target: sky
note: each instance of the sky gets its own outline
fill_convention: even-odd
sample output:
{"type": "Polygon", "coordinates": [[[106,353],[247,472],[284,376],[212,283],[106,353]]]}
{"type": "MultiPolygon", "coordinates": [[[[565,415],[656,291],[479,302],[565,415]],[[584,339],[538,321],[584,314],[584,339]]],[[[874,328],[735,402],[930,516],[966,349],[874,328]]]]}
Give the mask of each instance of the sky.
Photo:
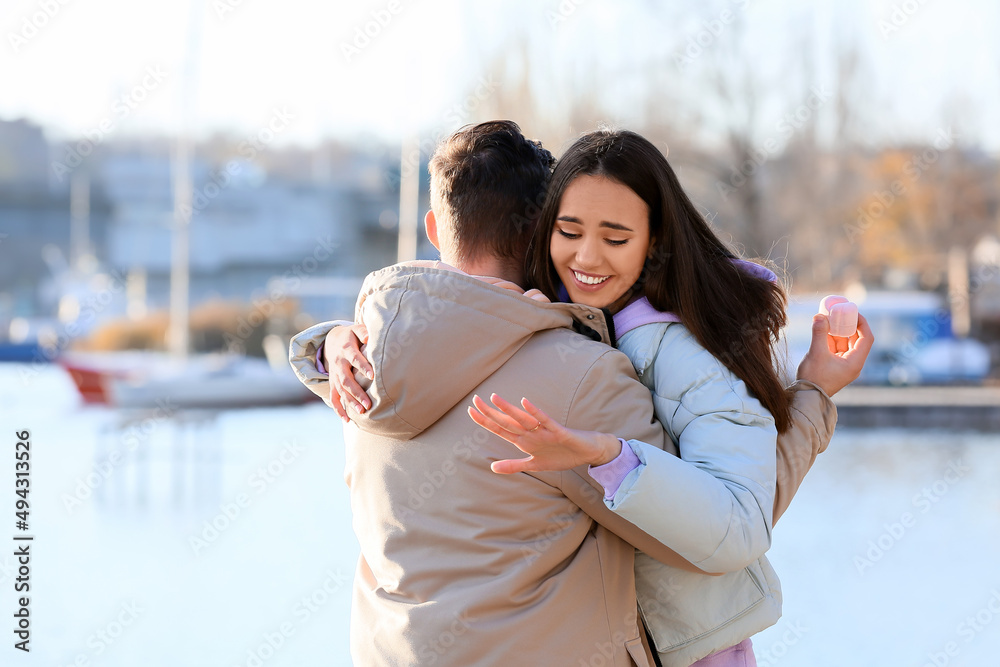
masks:
{"type": "MultiPolygon", "coordinates": [[[[963,142],[1000,151],[1000,66],[1000,6],[988,0],[843,0],[818,0],[805,6],[792,0],[721,0],[665,4],[646,0],[517,0],[464,3],[457,0],[378,0],[323,2],[319,0],[182,0],[174,3],[119,0],[0,0],[0,119],[30,118],[57,139],[82,135],[175,134],[185,127],[201,136],[219,131],[251,137],[279,116],[289,120],[276,141],[310,145],[323,138],[395,140],[409,133],[476,120],[476,87],[506,94],[487,64],[505,56],[520,39],[531,43],[529,69],[536,95],[554,98],[542,105],[562,114],[561,101],[591,88],[626,122],[654,84],[643,66],[656,61],[668,69],[692,39],[702,38],[708,51],[728,47],[727,16],[741,17],[749,27],[741,55],[765,72],[768,85],[781,89],[790,59],[809,59],[820,83],[832,75],[834,42],[854,42],[862,54],[867,81],[868,127],[874,143],[929,138],[947,123],[961,123],[963,142]],[[710,37],[704,30],[721,26],[720,34],[710,37]]],[[[671,73],[689,108],[698,110],[705,82],[671,73]]]]}

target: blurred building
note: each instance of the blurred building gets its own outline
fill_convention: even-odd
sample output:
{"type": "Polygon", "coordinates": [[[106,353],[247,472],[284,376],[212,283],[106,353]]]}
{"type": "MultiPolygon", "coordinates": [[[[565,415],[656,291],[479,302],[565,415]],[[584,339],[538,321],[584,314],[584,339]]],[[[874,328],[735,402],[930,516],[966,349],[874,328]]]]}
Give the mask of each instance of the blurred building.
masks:
{"type": "MultiPolygon", "coordinates": [[[[74,255],[88,250],[83,247],[71,248],[71,178],[57,179],[50,176],[51,150],[41,128],[23,120],[9,122],[0,120],[0,257],[0,322],[11,318],[53,314],[59,297],[51,288],[52,276],[67,270],[74,255]]],[[[105,258],[105,246],[112,204],[98,184],[89,189],[89,250],[99,262],[105,258]]]]}
{"type": "MultiPolygon", "coordinates": [[[[351,314],[362,276],[395,260],[399,191],[385,175],[399,166],[383,154],[340,148],[260,152],[251,159],[240,157],[232,144],[226,151],[211,143],[198,147],[192,167],[193,192],[190,234],[190,302],[192,306],[213,298],[243,302],[295,298],[314,319],[351,314]]],[[[0,236],[0,296],[0,319],[55,316],[69,282],[87,282],[75,266],[85,254],[89,271],[101,271],[113,281],[128,283],[129,289],[115,290],[118,303],[105,311],[108,315],[126,312],[125,292],[132,303],[131,314],[168,308],[174,211],[171,143],[163,140],[121,140],[88,147],[87,156],[77,163],[70,157],[82,144],[50,145],[40,128],[24,121],[0,122],[0,236]]]]}

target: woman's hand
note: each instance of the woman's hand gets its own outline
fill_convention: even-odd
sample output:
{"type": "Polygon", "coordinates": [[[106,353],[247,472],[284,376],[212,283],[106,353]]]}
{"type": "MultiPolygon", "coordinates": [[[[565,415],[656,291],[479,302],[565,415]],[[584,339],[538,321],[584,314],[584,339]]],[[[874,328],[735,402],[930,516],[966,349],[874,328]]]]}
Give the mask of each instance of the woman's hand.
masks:
{"type": "Polygon", "coordinates": [[[555,471],[571,469],[583,464],[600,465],[610,462],[620,454],[621,444],[616,436],[604,433],[568,429],[551,418],[525,398],[521,400],[523,410],[504,400],[496,394],[491,394],[491,401],[496,407],[492,407],[477,395],[472,399],[476,409],[468,408],[469,416],[480,426],[511,443],[530,456],[528,458],[501,460],[492,463],[491,468],[495,473],[506,474],[529,471],[555,471]]]}
{"type": "Polygon", "coordinates": [[[370,379],[374,378],[373,368],[359,348],[368,341],[367,328],[362,324],[355,324],[348,327],[335,327],[327,335],[324,342],[323,361],[329,375],[331,403],[344,422],[350,420],[346,407],[350,405],[359,413],[364,413],[371,405],[371,399],[355,379],[354,373],[357,369],[362,372],[370,379]]]}

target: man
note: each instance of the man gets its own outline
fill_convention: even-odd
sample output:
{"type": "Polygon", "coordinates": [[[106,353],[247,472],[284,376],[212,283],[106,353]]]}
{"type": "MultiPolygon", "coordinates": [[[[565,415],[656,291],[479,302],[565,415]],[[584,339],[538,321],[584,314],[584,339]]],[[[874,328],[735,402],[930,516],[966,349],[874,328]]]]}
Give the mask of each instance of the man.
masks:
{"type": "MultiPolygon", "coordinates": [[[[492,473],[489,463],[517,455],[515,448],[477,427],[466,414],[473,394],[523,395],[528,387],[537,406],[572,428],[614,433],[677,452],[654,419],[648,390],[637,380],[630,361],[614,348],[602,312],[577,304],[543,303],[521,293],[521,267],[533,224],[529,213],[544,192],[552,155],[523,137],[514,123],[498,121],[463,129],[442,143],[431,162],[431,210],[424,219],[428,236],[445,263],[398,265],[370,274],[359,297],[356,318],[368,327],[367,353],[374,370],[361,386],[371,397],[370,409],[353,413],[346,431],[348,483],[361,554],[354,584],[351,642],[354,664],[567,664],[652,665],[652,659],[637,615],[633,569],[634,548],[671,565],[693,569],[685,560],[605,508],[602,489],[582,468],[566,473],[535,472],[506,478],[492,473]]],[[[796,385],[795,426],[779,440],[779,484],[774,517],[784,510],[816,455],[826,447],[836,421],[835,407],[817,386],[803,382],[796,385]]],[[[331,325],[325,322],[296,336],[291,345],[292,364],[302,381],[331,405],[343,410],[313,360],[331,325]]],[[[820,368],[830,394],[857,376],[861,365],[828,352],[820,319],[813,332],[822,345],[802,366],[820,368]]]]}

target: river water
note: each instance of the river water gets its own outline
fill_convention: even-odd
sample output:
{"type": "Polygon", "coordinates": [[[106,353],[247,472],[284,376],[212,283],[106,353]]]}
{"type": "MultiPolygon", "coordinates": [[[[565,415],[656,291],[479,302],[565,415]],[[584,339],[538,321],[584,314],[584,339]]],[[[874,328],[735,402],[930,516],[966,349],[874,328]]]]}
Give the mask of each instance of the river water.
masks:
{"type": "MultiPolygon", "coordinates": [[[[344,454],[340,421],[323,404],[181,416],[167,409],[136,415],[81,405],[67,377],[56,366],[29,373],[24,366],[0,365],[0,613],[8,620],[17,611],[15,535],[30,535],[30,654],[15,650],[13,632],[5,629],[1,665],[137,667],[347,665],[350,586],[358,547],[351,530],[349,500],[342,477],[344,454]],[[25,532],[15,528],[15,431],[31,430],[30,525],[25,532]]],[[[993,666],[1000,650],[1000,435],[959,432],[842,430],[819,460],[775,532],[770,558],[784,585],[784,618],[754,640],[759,665],[822,666],[993,666]]]]}

